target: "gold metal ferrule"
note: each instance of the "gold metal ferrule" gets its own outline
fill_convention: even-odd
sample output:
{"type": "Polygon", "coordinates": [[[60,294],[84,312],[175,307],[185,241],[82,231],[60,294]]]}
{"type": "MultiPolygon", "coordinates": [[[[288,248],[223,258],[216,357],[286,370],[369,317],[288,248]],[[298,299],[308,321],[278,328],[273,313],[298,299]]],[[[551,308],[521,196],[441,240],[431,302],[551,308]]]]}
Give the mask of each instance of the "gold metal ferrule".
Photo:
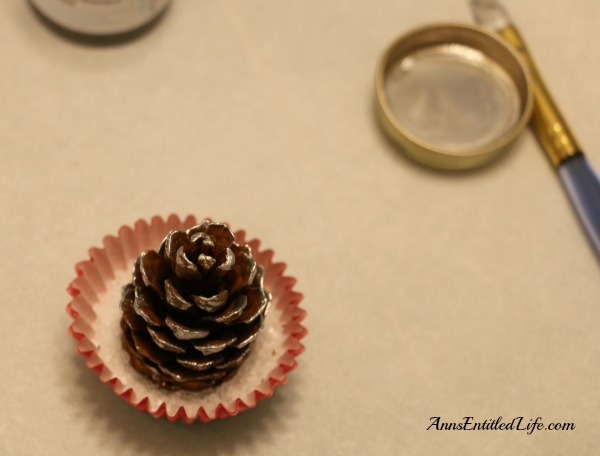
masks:
{"type": "Polygon", "coordinates": [[[545,84],[518,30],[513,26],[508,26],[498,32],[518,50],[527,63],[529,67],[533,82],[534,100],[534,106],[531,120],[538,138],[555,168],[564,160],[574,155],[581,150],[577,141],[556,105],[545,84]]]}

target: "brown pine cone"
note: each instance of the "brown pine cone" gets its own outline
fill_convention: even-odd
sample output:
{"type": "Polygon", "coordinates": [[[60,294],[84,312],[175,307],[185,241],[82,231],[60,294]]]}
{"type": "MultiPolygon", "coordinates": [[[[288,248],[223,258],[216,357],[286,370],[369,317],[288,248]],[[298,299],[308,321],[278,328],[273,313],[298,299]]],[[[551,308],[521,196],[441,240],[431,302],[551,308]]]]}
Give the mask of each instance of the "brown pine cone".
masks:
{"type": "Polygon", "coordinates": [[[245,358],[262,327],[266,311],[270,301],[270,295],[263,287],[263,268],[257,265],[248,246],[239,246],[227,225],[205,221],[199,225],[184,231],[171,231],[163,241],[158,251],[148,250],[135,260],[132,282],[123,288],[121,301],[123,344],[130,356],[132,366],[163,388],[197,390],[220,384],[234,375],[245,358]]]}

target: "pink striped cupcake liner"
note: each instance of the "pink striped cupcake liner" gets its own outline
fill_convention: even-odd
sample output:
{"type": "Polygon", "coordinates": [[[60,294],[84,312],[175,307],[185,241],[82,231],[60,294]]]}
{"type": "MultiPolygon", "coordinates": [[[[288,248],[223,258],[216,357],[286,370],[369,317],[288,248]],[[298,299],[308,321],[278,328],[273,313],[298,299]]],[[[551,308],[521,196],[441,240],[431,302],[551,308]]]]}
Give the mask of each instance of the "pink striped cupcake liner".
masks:
{"type": "Polygon", "coordinates": [[[132,227],[122,226],[116,236],[110,235],[103,238],[102,247],[89,249],[90,259],[75,265],[76,276],[67,289],[72,298],[66,310],[73,319],[68,331],[76,340],[76,350],[85,357],[85,365],[97,373],[101,381],[109,385],[116,394],[138,409],[158,418],[167,417],[169,421],[183,420],[190,423],[196,420],[207,422],[217,418],[226,418],[253,407],[261,400],[270,397],[276,388],[286,383],[288,373],[297,366],[296,357],[304,351],[301,340],[308,332],[301,323],[307,314],[299,305],[303,297],[301,293],[293,290],[296,278],[285,275],[286,263],[273,261],[274,250],[262,248],[259,239],[249,239],[243,229],[234,233],[238,243],[249,245],[258,264],[264,266],[264,287],[272,293],[272,301],[263,328],[248,357],[233,378],[218,386],[199,391],[174,391],[160,388],[132,367],[128,355],[121,346],[120,307],[121,288],[130,281],[134,260],[146,249],[157,249],[170,230],[185,230],[199,223],[193,215],[182,220],[174,214],[165,219],[155,216],[150,221],[138,220],[132,227]]]}

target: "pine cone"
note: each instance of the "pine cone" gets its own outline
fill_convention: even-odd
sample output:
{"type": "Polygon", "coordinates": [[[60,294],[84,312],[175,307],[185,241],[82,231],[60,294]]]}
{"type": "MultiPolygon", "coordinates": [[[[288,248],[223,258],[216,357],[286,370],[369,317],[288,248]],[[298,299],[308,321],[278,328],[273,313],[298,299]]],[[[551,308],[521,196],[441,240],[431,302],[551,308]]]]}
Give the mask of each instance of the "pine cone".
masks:
{"type": "Polygon", "coordinates": [[[135,369],[148,376],[160,386],[172,389],[198,390],[219,384],[233,376],[247,356],[254,341],[261,330],[267,308],[270,302],[270,295],[263,287],[263,268],[257,265],[248,246],[239,246],[227,225],[205,221],[199,225],[184,231],[170,231],[157,251],[147,250],[136,259],[131,283],[123,287],[121,300],[123,344],[135,369]]]}

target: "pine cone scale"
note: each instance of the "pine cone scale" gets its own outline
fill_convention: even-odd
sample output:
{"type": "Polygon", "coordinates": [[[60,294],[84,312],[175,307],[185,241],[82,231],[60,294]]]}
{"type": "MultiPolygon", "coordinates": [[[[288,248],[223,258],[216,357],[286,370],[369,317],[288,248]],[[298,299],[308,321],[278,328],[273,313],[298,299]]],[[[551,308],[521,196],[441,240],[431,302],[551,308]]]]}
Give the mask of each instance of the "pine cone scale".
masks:
{"type": "Polygon", "coordinates": [[[257,271],[257,265],[250,253],[243,251],[236,257],[236,261],[231,270],[233,279],[230,288],[231,293],[234,293],[243,287],[251,284],[257,271]]]}
{"type": "Polygon", "coordinates": [[[134,263],[134,267],[132,277],[132,282],[128,285],[132,285],[132,289],[136,290],[145,287],[146,285],[144,282],[141,272],[141,266],[140,268],[141,260],[139,256],[135,261],[134,263]]]}
{"type": "Polygon", "coordinates": [[[221,370],[230,369],[239,366],[245,359],[249,353],[249,347],[245,347],[244,349],[240,349],[237,353],[229,358],[229,360],[223,363],[216,367],[216,369],[221,370]]]}
{"type": "Polygon", "coordinates": [[[247,304],[247,296],[243,295],[238,295],[230,304],[221,314],[217,315],[210,319],[207,318],[203,321],[213,321],[227,325],[236,320],[242,313],[247,304]]]}
{"type": "Polygon", "coordinates": [[[238,317],[237,321],[248,324],[255,320],[260,315],[263,313],[269,301],[267,296],[263,289],[259,288],[249,288],[246,295],[248,302],[240,316],[238,317]]]}
{"type": "Polygon", "coordinates": [[[242,324],[238,326],[237,331],[238,339],[237,343],[236,348],[242,348],[248,345],[254,341],[258,335],[262,326],[262,319],[260,319],[254,323],[255,324],[247,325],[242,324]]]}
{"type": "Polygon", "coordinates": [[[155,349],[155,345],[147,333],[139,332],[132,331],[130,334],[137,352],[143,357],[148,359],[156,364],[160,364],[168,360],[169,357],[161,351],[155,349]]]}
{"type": "Polygon", "coordinates": [[[139,265],[142,278],[145,285],[151,287],[163,300],[165,297],[163,284],[167,274],[167,270],[163,260],[157,252],[150,250],[143,252],[140,258],[140,265],[139,265]]]}
{"type": "Polygon", "coordinates": [[[228,296],[227,290],[221,290],[220,292],[210,297],[200,296],[191,296],[194,302],[198,308],[207,312],[211,313],[215,312],[221,308],[226,304],[228,296]]]}
{"type": "Polygon", "coordinates": [[[188,310],[194,306],[184,298],[179,293],[175,287],[168,278],[164,281],[165,293],[165,301],[170,305],[177,310],[181,310],[183,311],[188,310]]]}
{"type": "Polygon", "coordinates": [[[169,335],[167,331],[156,329],[148,325],[147,330],[150,336],[156,345],[163,350],[179,354],[186,353],[188,345],[181,341],[179,341],[175,338],[169,335]]]}
{"type": "Polygon", "coordinates": [[[175,266],[175,272],[177,276],[191,281],[196,281],[201,280],[202,276],[200,271],[196,265],[187,256],[183,246],[180,246],[178,250],[176,255],[175,266]]]}
{"type": "Polygon", "coordinates": [[[147,363],[145,359],[136,351],[130,337],[129,337],[131,333],[128,333],[123,340],[123,345],[130,357],[131,362],[134,368],[143,373],[153,378],[154,379],[158,379],[161,375],[159,370],[153,366],[155,365],[147,363]]]}
{"type": "Polygon", "coordinates": [[[235,240],[234,236],[227,225],[218,223],[209,223],[206,227],[205,231],[207,235],[211,238],[216,249],[220,251],[230,247],[235,240]]]}
{"type": "Polygon", "coordinates": [[[161,326],[163,319],[159,308],[160,306],[156,304],[156,300],[149,290],[149,288],[135,289],[135,299],[133,305],[133,309],[137,315],[143,319],[148,325],[155,326],[161,326]]]}
{"type": "Polygon", "coordinates": [[[146,326],[146,322],[135,312],[133,308],[133,304],[135,299],[135,296],[132,285],[128,285],[123,288],[123,296],[121,304],[121,308],[123,316],[122,323],[125,323],[131,330],[136,331],[141,331],[145,330],[146,326]]]}
{"type": "Polygon", "coordinates": [[[208,271],[213,267],[216,262],[216,259],[203,253],[198,256],[198,266],[201,268],[202,272],[206,273],[208,271]]]}
{"type": "Polygon", "coordinates": [[[210,382],[224,378],[228,373],[223,371],[207,372],[201,372],[197,371],[195,372],[178,364],[168,363],[159,366],[160,371],[170,377],[181,385],[184,385],[188,383],[203,382],[210,382]]]}
{"type": "Polygon", "coordinates": [[[176,321],[169,316],[166,316],[165,323],[172,332],[175,337],[180,340],[189,340],[202,339],[209,335],[210,331],[206,328],[202,328],[198,327],[194,328],[190,328],[176,321]]]}
{"type": "Polygon", "coordinates": [[[196,350],[207,356],[213,354],[218,353],[236,342],[238,338],[232,331],[223,331],[222,333],[207,341],[192,342],[192,344],[196,350]]]}
{"type": "Polygon", "coordinates": [[[231,270],[235,263],[235,256],[231,249],[228,246],[216,261],[218,265],[216,268],[216,273],[220,278],[226,273],[231,270]]]}
{"type": "Polygon", "coordinates": [[[207,370],[222,362],[223,360],[223,355],[209,356],[204,356],[199,353],[193,353],[188,355],[185,357],[177,357],[176,360],[180,365],[186,368],[202,372],[207,370]]]}

